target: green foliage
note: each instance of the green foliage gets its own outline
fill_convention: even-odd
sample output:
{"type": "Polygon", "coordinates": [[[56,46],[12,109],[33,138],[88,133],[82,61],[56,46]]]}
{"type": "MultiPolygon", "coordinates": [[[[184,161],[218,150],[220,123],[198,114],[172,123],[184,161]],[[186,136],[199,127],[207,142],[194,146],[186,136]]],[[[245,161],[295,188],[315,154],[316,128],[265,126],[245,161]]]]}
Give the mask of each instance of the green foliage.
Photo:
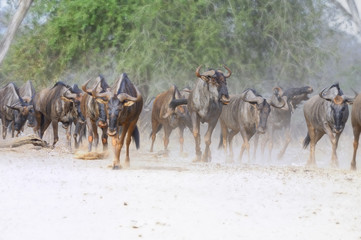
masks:
{"type": "MultiPolygon", "coordinates": [[[[171,83],[176,83],[181,87],[193,82],[195,68],[202,63],[206,67],[223,68],[224,63],[233,70],[232,84],[256,85],[268,79],[274,83],[307,81],[310,76],[318,71],[328,53],[320,47],[322,23],[321,19],[322,1],[314,0],[261,0],[257,1],[243,0],[175,0],[171,1],[167,0],[99,0],[95,1],[81,0],[68,0],[56,1],[38,0],[31,9],[32,23],[18,38],[2,67],[0,78],[8,80],[25,79],[33,79],[38,86],[48,85],[52,82],[64,78],[64,74],[71,72],[76,73],[77,78],[71,81],[80,82],[92,75],[102,72],[113,78],[123,72],[127,72],[133,81],[139,84],[148,83],[154,88],[166,88],[171,83]]],[[[111,83],[115,79],[107,79],[111,83]]]]}

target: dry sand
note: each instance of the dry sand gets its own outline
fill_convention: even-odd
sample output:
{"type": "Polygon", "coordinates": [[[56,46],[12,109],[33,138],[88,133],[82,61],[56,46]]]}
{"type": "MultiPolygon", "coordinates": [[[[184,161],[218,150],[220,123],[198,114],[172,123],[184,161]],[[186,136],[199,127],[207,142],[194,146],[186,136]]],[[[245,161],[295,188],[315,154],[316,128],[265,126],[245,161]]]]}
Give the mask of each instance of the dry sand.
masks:
{"type": "MultiPolygon", "coordinates": [[[[43,149],[29,145],[14,149],[0,149],[0,240],[25,239],[88,239],[279,239],[361,239],[361,171],[349,171],[350,159],[352,152],[352,138],[342,138],[339,149],[340,169],[329,169],[330,148],[328,140],[321,141],[320,147],[316,149],[316,159],[319,169],[309,170],[304,168],[309,150],[303,150],[299,141],[292,143],[283,161],[267,161],[260,157],[251,163],[225,163],[223,152],[215,149],[218,142],[215,136],[212,145],[213,163],[191,163],[194,155],[193,142],[188,131],[185,149],[188,156],[180,157],[177,141],[177,132],[173,132],[169,157],[162,156],[161,136],[158,136],[154,154],[149,152],[149,141],[143,137],[140,150],[135,150],[132,144],[130,168],[114,171],[106,167],[112,162],[112,152],[106,160],[78,160],[65,146],[65,140],[63,135],[55,149],[43,149]]],[[[234,144],[236,157],[239,150],[240,140],[234,144]]]]}

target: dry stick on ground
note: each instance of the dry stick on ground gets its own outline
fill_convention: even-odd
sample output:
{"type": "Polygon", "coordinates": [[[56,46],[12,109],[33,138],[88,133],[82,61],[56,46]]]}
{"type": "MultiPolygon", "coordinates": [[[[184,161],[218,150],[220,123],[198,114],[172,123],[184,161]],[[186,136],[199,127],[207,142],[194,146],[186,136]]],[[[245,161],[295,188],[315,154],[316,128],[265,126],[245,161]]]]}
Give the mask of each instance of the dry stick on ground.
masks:
{"type": "Polygon", "coordinates": [[[35,135],[28,135],[30,136],[26,136],[14,139],[8,142],[2,143],[0,143],[0,148],[13,148],[28,144],[32,144],[35,146],[40,146],[45,148],[49,148],[50,147],[47,143],[46,141],[42,140],[35,135]]]}

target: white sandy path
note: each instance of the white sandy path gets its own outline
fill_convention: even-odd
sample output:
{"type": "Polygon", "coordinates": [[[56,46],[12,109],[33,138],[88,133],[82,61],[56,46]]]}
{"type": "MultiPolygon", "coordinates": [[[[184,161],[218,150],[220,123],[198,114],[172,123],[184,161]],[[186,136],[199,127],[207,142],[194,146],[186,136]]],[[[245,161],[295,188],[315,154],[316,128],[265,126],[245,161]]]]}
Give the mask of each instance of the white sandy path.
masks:
{"type": "Polygon", "coordinates": [[[15,239],[170,239],[361,239],[361,171],[323,169],[307,171],[302,167],[212,164],[192,164],[189,159],[155,158],[146,151],[132,151],[132,168],[125,170],[113,171],[105,167],[111,160],[95,161],[83,161],[74,159],[70,153],[60,153],[64,150],[60,146],[54,150],[36,150],[32,147],[21,147],[20,152],[0,150],[0,239],[8,240],[15,239]]]}

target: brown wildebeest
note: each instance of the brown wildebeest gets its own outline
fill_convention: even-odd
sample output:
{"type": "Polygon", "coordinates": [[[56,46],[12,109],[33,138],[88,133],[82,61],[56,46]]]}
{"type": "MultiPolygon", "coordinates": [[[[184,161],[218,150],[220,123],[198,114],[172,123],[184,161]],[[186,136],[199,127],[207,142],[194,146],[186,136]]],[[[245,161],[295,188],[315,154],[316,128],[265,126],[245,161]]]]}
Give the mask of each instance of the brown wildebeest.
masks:
{"type": "MultiPolygon", "coordinates": [[[[283,98],[286,102],[285,106],[281,108],[277,108],[271,107],[271,112],[269,116],[268,123],[268,128],[265,137],[261,147],[263,153],[264,152],[266,144],[269,140],[268,148],[269,146],[269,153],[268,157],[271,161],[272,152],[274,144],[275,138],[275,131],[280,131],[284,130],[284,136],[281,140],[281,149],[277,156],[279,160],[283,157],[288,146],[291,141],[291,118],[294,111],[299,105],[303,101],[309,100],[308,94],[312,93],[313,91],[312,87],[308,86],[297,88],[290,88],[284,91],[280,87],[276,87],[272,90],[274,91],[272,98],[276,98],[279,99],[283,98]]],[[[258,143],[258,135],[255,140],[255,145],[259,144],[258,143]]]]}
{"type": "Polygon", "coordinates": [[[170,89],[166,91],[159,94],[155,99],[153,104],[151,120],[152,124],[152,131],[150,135],[152,137],[152,141],[151,145],[150,152],[153,152],[153,147],[157,132],[163,127],[164,129],[164,148],[166,152],[169,141],[169,137],[173,129],[179,127],[179,132],[180,152],[183,153],[183,145],[184,141],[183,134],[185,127],[188,127],[192,132],[192,123],[187,107],[181,105],[176,107],[174,110],[169,106],[172,101],[176,99],[184,99],[177,87],[173,85],[170,89]]]}
{"type": "Polygon", "coordinates": [[[128,78],[127,74],[123,73],[120,77],[118,81],[116,81],[112,88],[102,93],[96,91],[96,89],[92,91],[93,96],[102,103],[106,104],[108,123],[108,135],[112,137],[112,143],[114,147],[114,152],[115,154],[112,167],[115,169],[121,168],[120,161],[120,153],[126,136],[126,150],[125,167],[129,167],[130,163],[129,152],[129,146],[131,142],[131,136],[134,140],[138,150],[140,138],[138,129],[136,125],[143,106],[143,100],[140,92],[134,84],[128,78]]]}
{"type": "Polygon", "coordinates": [[[196,69],[196,75],[198,79],[195,85],[191,91],[187,100],[177,99],[173,100],[171,105],[174,110],[177,105],[187,104],[191,116],[193,129],[193,133],[195,141],[196,161],[202,161],[207,162],[211,160],[211,155],[210,146],[212,133],[217,123],[219,117],[222,111],[222,106],[228,104],[230,100],[228,92],[226,79],[231,76],[231,71],[228,67],[224,66],[228,71],[227,76],[220,70],[211,69],[201,74],[199,73],[201,66],[196,69]],[[204,122],[208,123],[208,128],[205,137],[205,143],[206,145],[203,157],[200,147],[200,122],[204,123],[204,122]]]}
{"type": "MultiPolygon", "coordinates": [[[[72,122],[78,117],[80,117],[82,121],[86,121],[80,110],[80,101],[82,97],[81,91],[76,91],[71,87],[62,82],[58,82],[51,88],[47,88],[42,90],[37,94],[36,94],[34,99],[35,111],[35,115],[37,123],[36,131],[38,129],[39,137],[42,138],[45,131],[51,123],[52,124],[54,137],[53,146],[54,147],[59,138],[58,135],[58,124],[60,121],[63,125],[63,127],[67,129],[72,122]]],[[[71,144],[68,132],[67,131],[68,145],[71,146],[71,144]]]]}
{"type": "Polygon", "coordinates": [[[17,87],[14,83],[9,83],[0,89],[0,116],[2,120],[2,136],[5,140],[7,133],[7,128],[11,122],[12,126],[12,137],[14,137],[14,132],[17,131],[17,136],[25,124],[28,117],[29,112],[33,110],[33,102],[31,98],[29,102],[24,101],[21,96],[17,87]]]}
{"type": "Polygon", "coordinates": [[[227,152],[227,136],[231,154],[233,157],[232,140],[235,135],[240,132],[244,142],[241,148],[240,155],[240,162],[242,159],[243,153],[247,148],[248,156],[248,160],[250,163],[250,158],[249,147],[250,149],[249,141],[256,132],[259,134],[264,134],[266,130],[268,117],[271,111],[271,105],[275,108],[281,108],[285,105],[285,101],[282,99],[272,98],[269,102],[253,89],[247,89],[240,95],[231,97],[228,105],[223,106],[221,116],[220,114],[221,134],[220,143],[219,147],[223,145],[225,152],[227,152]],[[228,133],[228,129],[230,129],[231,133],[228,133]]]}
{"type": "Polygon", "coordinates": [[[361,94],[357,94],[356,98],[354,100],[351,113],[351,120],[353,131],[354,136],[353,149],[354,147],[353,155],[351,163],[351,168],[352,170],[356,170],[356,157],[361,129],[361,94]]]}
{"type": "Polygon", "coordinates": [[[106,150],[108,145],[108,137],[107,133],[108,127],[106,120],[105,104],[98,101],[92,96],[92,92],[95,91],[101,93],[106,92],[110,87],[106,82],[103,76],[99,75],[96,80],[91,89],[87,89],[87,86],[92,79],[90,79],[82,86],[82,90],[87,94],[82,98],[81,103],[81,109],[82,113],[86,118],[86,124],[88,128],[88,151],[90,152],[92,149],[93,140],[95,147],[97,147],[99,140],[98,130],[97,125],[102,129],[102,136],[103,150],[106,150]]]}
{"type": "Polygon", "coordinates": [[[334,166],[338,166],[338,161],[336,152],[338,144],[339,138],[343,130],[349,115],[348,104],[352,103],[354,99],[345,96],[340,88],[338,82],[320,92],[319,95],[314,96],[305,103],[304,108],[304,114],[307,125],[308,132],[303,145],[305,149],[310,143],[310,155],[307,166],[316,166],[315,157],[315,146],[324,134],[328,135],[332,144],[332,151],[331,164],[334,166]]]}

